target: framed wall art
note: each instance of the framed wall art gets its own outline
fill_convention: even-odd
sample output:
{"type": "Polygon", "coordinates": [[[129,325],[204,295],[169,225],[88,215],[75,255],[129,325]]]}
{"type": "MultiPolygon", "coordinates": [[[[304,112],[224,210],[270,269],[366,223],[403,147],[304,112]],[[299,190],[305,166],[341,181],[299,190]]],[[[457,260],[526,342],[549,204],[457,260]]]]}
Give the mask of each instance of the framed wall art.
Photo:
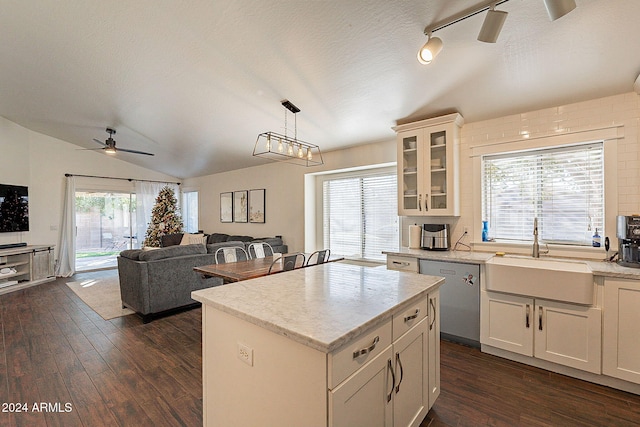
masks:
{"type": "Polygon", "coordinates": [[[248,222],[248,191],[244,190],[245,191],[237,191],[233,192],[233,221],[239,223],[244,223],[248,222]]]}
{"type": "Polygon", "coordinates": [[[254,189],[249,191],[249,222],[254,223],[265,223],[265,199],[266,189],[254,189]]]}
{"type": "Polygon", "coordinates": [[[233,216],[233,192],[226,192],[224,193],[220,193],[220,222],[224,223],[228,223],[233,222],[234,217],[233,216]]]}

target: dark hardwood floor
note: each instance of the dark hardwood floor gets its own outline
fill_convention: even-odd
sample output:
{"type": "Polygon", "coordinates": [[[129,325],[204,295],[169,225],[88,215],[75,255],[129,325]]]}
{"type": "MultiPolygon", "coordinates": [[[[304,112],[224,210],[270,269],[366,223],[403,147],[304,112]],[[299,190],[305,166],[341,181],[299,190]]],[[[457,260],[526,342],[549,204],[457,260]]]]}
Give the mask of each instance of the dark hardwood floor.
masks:
{"type": "MultiPolygon", "coordinates": [[[[0,426],[197,426],[202,424],[201,309],[196,309],[180,313],[145,324],[135,315],[105,321],[82,302],[65,284],[69,281],[116,274],[114,271],[83,274],[0,296],[0,324],[2,336],[0,347],[0,410],[16,410],[16,404],[27,404],[28,412],[0,412],[0,426]],[[34,405],[45,411],[34,411],[34,405]]],[[[442,342],[442,394],[421,426],[517,426],[640,426],[640,396],[627,393],[569,378],[481,353],[476,349],[442,342]]]]}

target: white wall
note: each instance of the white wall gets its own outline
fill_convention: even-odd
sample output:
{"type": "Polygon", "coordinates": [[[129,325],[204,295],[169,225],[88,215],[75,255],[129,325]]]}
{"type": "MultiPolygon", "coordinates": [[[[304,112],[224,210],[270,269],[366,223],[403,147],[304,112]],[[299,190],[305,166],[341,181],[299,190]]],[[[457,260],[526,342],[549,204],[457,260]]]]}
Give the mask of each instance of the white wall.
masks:
{"type": "MultiPolygon", "coordinates": [[[[304,250],[304,178],[307,173],[392,162],[396,161],[395,141],[388,141],[325,153],[325,165],[321,168],[306,168],[284,164],[273,164],[185,180],[185,186],[198,188],[200,192],[200,227],[207,232],[217,231],[232,234],[245,234],[255,236],[282,235],[291,250],[304,250]],[[219,220],[219,193],[253,188],[267,188],[266,224],[222,224],[219,220]]],[[[457,240],[462,234],[464,227],[469,227],[472,236],[482,220],[474,217],[474,180],[471,147],[488,143],[520,139],[522,149],[527,149],[527,139],[520,136],[527,131],[530,138],[545,135],[556,135],[577,130],[623,124],[624,138],[618,140],[618,204],[612,209],[622,215],[640,212],[640,173],[639,140],[640,96],[633,92],[624,94],[483,121],[464,124],[461,134],[460,170],[461,198],[461,216],[457,218],[440,218],[404,217],[402,223],[402,243],[406,246],[408,242],[407,225],[414,224],[446,222],[452,224],[452,241],[457,240]]]]}
{"type": "Polygon", "coordinates": [[[291,251],[304,251],[304,219],[305,175],[330,170],[341,169],[391,162],[395,162],[396,152],[395,139],[384,142],[369,144],[331,152],[323,153],[324,165],[319,167],[305,167],[284,163],[271,163],[260,166],[184,180],[183,184],[185,188],[195,189],[199,190],[199,228],[208,233],[217,232],[261,237],[281,235],[291,251]],[[239,223],[220,223],[219,205],[220,193],[224,192],[257,189],[266,188],[266,220],[265,224],[239,223]]]}
{"type": "Polygon", "coordinates": [[[99,152],[78,150],[77,146],[24,128],[0,116],[0,183],[29,186],[30,232],[0,233],[0,244],[24,242],[31,244],[59,244],[59,231],[61,227],[62,204],[64,199],[65,173],[154,180],[178,181],[176,178],[130,164],[99,152]]]}
{"type": "MultiPolygon", "coordinates": [[[[208,232],[251,235],[256,237],[281,235],[292,251],[304,250],[304,183],[306,174],[324,171],[392,162],[396,160],[395,139],[324,153],[325,164],[321,167],[306,168],[294,165],[275,163],[229,172],[183,180],[183,188],[197,189],[200,194],[200,228],[208,232]],[[221,192],[266,188],[266,224],[219,223],[219,197],[221,192]]],[[[564,132],[568,129],[585,128],[623,124],[625,137],[618,141],[618,214],[640,213],[640,145],[639,140],[640,96],[632,92],[599,99],[483,121],[465,124],[462,130],[461,147],[461,216],[457,218],[432,218],[428,222],[448,222],[453,225],[453,238],[457,239],[466,225],[472,230],[480,225],[480,219],[474,219],[471,147],[483,143],[518,138],[525,130],[532,136],[564,132]]],[[[0,183],[28,185],[30,193],[30,221],[31,231],[23,233],[0,233],[0,244],[24,241],[33,244],[58,244],[65,173],[177,181],[177,179],[90,151],[78,151],[76,146],[26,129],[0,117],[0,183]]],[[[423,218],[408,217],[403,219],[403,228],[414,222],[423,223],[428,221],[423,218]]],[[[527,141],[523,139],[522,144],[526,148],[527,141]]]]}
{"type": "MultiPolygon", "coordinates": [[[[452,244],[461,236],[465,226],[469,229],[471,235],[469,239],[465,238],[464,243],[469,243],[475,234],[475,241],[480,240],[480,230],[482,218],[479,218],[478,207],[474,205],[474,196],[477,200],[478,177],[473,172],[472,147],[515,141],[519,149],[531,148],[532,141],[539,137],[558,136],[621,125],[620,130],[625,136],[617,140],[617,186],[615,182],[611,191],[618,191],[613,199],[617,199],[615,206],[605,206],[614,215],[640,214],[640,141],[639,137],[640,105],[640,96],[633,92],[608,97],[482,121],[464,124],[461,134],[460,159],[461,214],[459,218],[444,218],[429,220],[422,218],[408,217],[403,219],[403,241],[406,247],[408,240],[408,224],[438,221],[452,224],[452,244]]],[[[615,229],[608,228],[607,233],[615,245],[615,229]]]]}

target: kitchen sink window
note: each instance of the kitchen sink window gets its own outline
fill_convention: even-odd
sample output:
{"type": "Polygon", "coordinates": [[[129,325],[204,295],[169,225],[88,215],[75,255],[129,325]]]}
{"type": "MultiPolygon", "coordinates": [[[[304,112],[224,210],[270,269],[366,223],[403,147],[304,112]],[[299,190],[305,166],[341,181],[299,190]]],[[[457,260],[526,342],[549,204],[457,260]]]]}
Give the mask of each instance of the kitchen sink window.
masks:
{"type": "Polygon", "coordinates": [[[324,247],[330,248],[333,254],[351,259],[384,260],[383,250],[397,250],[399,243],[399,222],[397,214],[397,177],[395,168],[384,170],[371,170],[324,176],[322,184],[322,235],[324,247]]]}
{"type": "Polygon", "coordinates": [[[513,242],[529,242],[533,240],[533,220],[538,217],[539,238],[548,243],[590,246],[596,227],[602,236],[604,223],[604,150],[602,142],[561,147],[482,156],[482,210],[483,220],[489,220],[490,236],[498,241],[513,242]]]}

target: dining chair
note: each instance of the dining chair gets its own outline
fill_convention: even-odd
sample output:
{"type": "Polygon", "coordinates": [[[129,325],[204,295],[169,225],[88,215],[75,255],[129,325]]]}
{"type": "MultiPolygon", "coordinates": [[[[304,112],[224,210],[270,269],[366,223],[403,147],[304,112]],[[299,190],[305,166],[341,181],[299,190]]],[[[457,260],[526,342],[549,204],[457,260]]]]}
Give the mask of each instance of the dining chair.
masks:
{"type": "Polygon", "coordinates": [[[248,253],[251,259],[258,258],[263,258],[267,256],[273,256],[274,252],[270,244],[263,242],[257,242],[251,243],[248,247],[248,253]]]}
{"type": "Polygon", "coordinates": [[[305,266],[305,255],[302,253],[296,253],[292,254],[288,254],[278,258],[273,261],[268,270],[268,274],[272,274],[277,273],[283,271],[288,271],[299,268],[305,266]],[[283,264],[282,265],[282,270],[272,271],[274,266],[279,263],[283,264]]]}
{"type": "Polygon", "coordinates": [[[239,246],[232,246],[228,247],[223,247],[218,249],[215,253],[215,260],[216,264],[228,263],[233,262],[248,260],[249,256],[244,248],[239,246]]]}
{"type": "Polygon", "coordinates": [[[319,250],[312,253],[308,258],[306,262],[306,266],[316,265],[318,264],[322,264],[328,261],[330,257],[330,249],[322,249],[324,250],[319,250]]]}

